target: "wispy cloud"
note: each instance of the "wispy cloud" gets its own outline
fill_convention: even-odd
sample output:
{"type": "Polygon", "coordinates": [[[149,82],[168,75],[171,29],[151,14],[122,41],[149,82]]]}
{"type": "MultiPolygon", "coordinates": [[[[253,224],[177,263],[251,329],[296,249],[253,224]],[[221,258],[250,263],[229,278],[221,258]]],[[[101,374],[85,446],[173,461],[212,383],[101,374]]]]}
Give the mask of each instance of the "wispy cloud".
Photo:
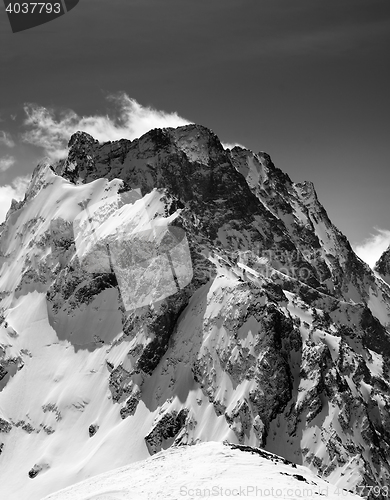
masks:
{"type": "Polygon", "coordinates": [[[79,130],[89,133],[100,142],[112,141],[124,138],[134,139],[154,128],[175,127],[192,123],[173,112],[166,112],[142,105],[124,93],[121,93],[108,98],[117,107],[114,116],[104,115],[80,116],[73,110],[69,110],[58,113],[54,110],[33,104],[26,104],[24,108],[26,114],[25,125],[30,129],[23,134],[23,140],[36,146],[42,147],[47,155],[55,160],[66,156],[68,142],[72,134],[79,130]]]}
{"type": "Polygon", "coordinates": [[[0,158],[0,172],[4,172],[14,165],[16,161],[14,157],[10,155],[7,155],[7,156],[0,158]]]}
{"type": "Polygon", "coordinates": [[[374,228],[377,234],[372,234],[362,242],[357,244],[353,246],[355,253],[372,268],[379,259],[384,251],[389,247],[390,243],[390,230],[378,228],[374,228]]]}
{"type": "Polygon", "coordinates": [[[237,146],[242,148],[245,149],[246,149],[246,147],[239,143],[234,143],[222,142],[222,147],[223,145],[224,149],[232,149],[237,146]]]}
{"type": "Polygon", "coordinates": [[[13,148],[15,145],[15,143],[10,134],[4,131],[0,131],[0,143],[10,148],[13,148]]]}
{"type": "Polygon", "coordinates": [[[4,221],[7,213],[11,205],[12,199],[19,201],[23,198],[29,183],[31,176],[29,175],[27,176],[20,176],[16,178],[9,184],[4,186],[0,186],[0,223],[4,221]]]}

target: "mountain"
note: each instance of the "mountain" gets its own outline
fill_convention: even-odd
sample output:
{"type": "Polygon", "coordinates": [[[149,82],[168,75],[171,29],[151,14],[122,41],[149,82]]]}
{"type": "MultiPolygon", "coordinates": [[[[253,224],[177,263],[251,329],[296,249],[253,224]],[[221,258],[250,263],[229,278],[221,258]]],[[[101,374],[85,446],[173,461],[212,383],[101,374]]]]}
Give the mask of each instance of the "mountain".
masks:
{"type": "Polygon", "coordinates": [[[88,134],[79,131],[70,138],[68,157],[54,164],[44,160],[36,167],[23,201],[13,203],[0,230],[0,316],[0,468],[5,498],[34,500],[88,478],[145,459],[157,453],[197,454],[185,445],[225,441],[245,447],[260,448],[305,468],[334,487],[373,498],[385,498],[390,476],[390,337],[390,286],[355,255],[346,237],[332,224],[311,183],[295,183],[272,163],[269,155],[240,148],[225,149],[212,131],[197,124],[171,129],[154,129],[135,141],[123,140],[101,144],[88,134]],[[178,446],[189,451],[164,451],[178,446]]]}

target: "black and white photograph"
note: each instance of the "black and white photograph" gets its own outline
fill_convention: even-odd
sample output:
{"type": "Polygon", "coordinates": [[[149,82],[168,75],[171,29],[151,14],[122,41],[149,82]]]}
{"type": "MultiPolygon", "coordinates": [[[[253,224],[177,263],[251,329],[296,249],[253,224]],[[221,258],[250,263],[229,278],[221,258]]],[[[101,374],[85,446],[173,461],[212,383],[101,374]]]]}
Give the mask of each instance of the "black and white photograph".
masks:
{"type": "Polygon", "coordinates": [[[387,500],[390,496],[390,116],[390,0],[8,0],[0,1],[0,500],[202,500],[212,498],[257,498],[273,500],[387,500]]]}

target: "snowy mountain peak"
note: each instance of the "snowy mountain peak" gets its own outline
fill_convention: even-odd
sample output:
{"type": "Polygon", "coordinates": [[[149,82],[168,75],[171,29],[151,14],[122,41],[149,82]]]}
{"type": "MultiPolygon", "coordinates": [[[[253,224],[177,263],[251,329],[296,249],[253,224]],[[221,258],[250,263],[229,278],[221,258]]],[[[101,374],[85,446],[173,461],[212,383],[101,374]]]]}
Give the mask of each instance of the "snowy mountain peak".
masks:
{"type": "Polygon", "coordinates": [[[69,149],[74,148],[77,150],[81,150],[82,146],[90,147],[96,144],[96,145],[100,143],[96,140],[89,134],[85,132],[81,131],[76,131],[71,137],[68,143],[68,147],[69,149]]]}
{"type": "Polygon", "coordinates": [[[175,446],[227,440],[237,445],[259,447],[312,471],[332,485],[357,493],[375,484],[383,491],[390,478],[389,450],[390,354],[390,287],[370,270],[353,252],[345,236],[331,223],[310,182],[295,183],[271,162],[269,155],[237,147],[225,150],[215,133],[197,124],[176,128],[154,129],[138,139],[101,143],[81,131],[71,137],[67,158],[52,165],[46,160],[36,167],[24,200],[10,209],[0,237],[0,469],[7,480],[1,485],[8,500],[27,498],[34,500],[90,477],[144,459],[175,446]]]}

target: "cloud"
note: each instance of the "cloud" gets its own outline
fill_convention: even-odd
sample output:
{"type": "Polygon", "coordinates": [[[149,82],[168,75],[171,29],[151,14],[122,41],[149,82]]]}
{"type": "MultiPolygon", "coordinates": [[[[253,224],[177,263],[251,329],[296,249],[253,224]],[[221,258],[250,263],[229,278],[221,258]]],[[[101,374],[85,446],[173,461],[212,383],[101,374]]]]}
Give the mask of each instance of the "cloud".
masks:
{"type": "Polygon", "coordinates": [[[353,248],[356,254],[372,268],[379,259],[384,251],[389,247],[390,243],[390,230],[375,227],[374,229],[377,234],[372,234],[361,243],[354,245],[353,248]]]}
{"type": "Polygon", "coordinates": [[[222,142],[222,147],[223,145],[224,149],[232,149],[237,146],[244,149],[248,149],[247,148],[239,143],[232,143],[222,142]]]}
{"type": "Polygon", "coordinates": [[[79,130],[89,133],[100,142],[113,141],[124,138],[134,139],[154,128],[175,127],[192,123],[179,116],[176,112],[170,113],[139,104],[136,100],[129,97],[124,93],[107,97],[113,102],[116,109],[116,116],[102,115],[80,116],[72,110],[68,110],[58,113],[54,110],[33,104],[26,104],[24,108],[26,114],[25,125],[30,128],[22,136],[24,141],[43,148],[46,155],[55,160],[66,156],[67,150],[67,144],[72,134],[79,130]]]}
{"type": "Polygon", "coordinates": [[[12,138],[10,134],[4,131],[0,131],[0,143],[1,143],[10,148],[13,148],[15,145],[15,143],[12,138]]]}
{"type": "Polygon", "coordinates": [[[9,155],[6,156],[1,158],[0,159],[0,172],[4,172],[14,165],[16,161],[14,157],[9,155]]]}
{"type": "Polygon", "coordinates": [[[8,185],[0,186],[0,223],[2,223],[5,219],[6,214],[10,208],[12,199],[16,199],[18,201],[23,198],[31,178],[31,175],[21,176],[17,177],[8,185]]]}

